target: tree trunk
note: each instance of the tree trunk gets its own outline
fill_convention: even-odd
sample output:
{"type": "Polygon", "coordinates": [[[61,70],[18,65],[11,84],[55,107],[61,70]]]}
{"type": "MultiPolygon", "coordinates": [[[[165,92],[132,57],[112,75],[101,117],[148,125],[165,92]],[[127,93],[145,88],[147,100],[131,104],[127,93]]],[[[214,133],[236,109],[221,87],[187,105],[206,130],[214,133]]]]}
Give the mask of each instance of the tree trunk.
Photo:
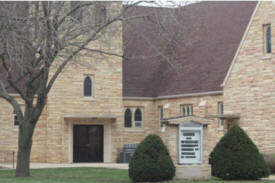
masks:
{"type": "Polygon", "coordinates": [[[32,138],[34,130],[34,125],[31,124],[30,121],[24,121],[20,127],[19,129],[18,148],[17,160],[16,173],[16,177],[23,177],[30,176],[30,158],[32,143],[32,138]]]}

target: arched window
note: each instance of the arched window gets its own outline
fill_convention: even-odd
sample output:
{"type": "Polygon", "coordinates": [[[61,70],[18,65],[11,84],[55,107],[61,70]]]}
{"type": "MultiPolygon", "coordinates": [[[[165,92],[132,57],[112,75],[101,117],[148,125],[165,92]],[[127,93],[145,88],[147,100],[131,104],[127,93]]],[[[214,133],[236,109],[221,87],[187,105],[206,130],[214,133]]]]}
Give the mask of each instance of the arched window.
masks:
{"type": "Polygon", "coordinates": [[[84,81],[84,96],[92,96],[92,81],[90,77],[88,76],[87,76],[84,81]]]}
{"type": "Polygon", "coordinates": [[[140,109],[138,107],[135,111],[135,117],[134,115],[135,123],[135,127],[141,127],[142,125],[142,113],[140,109]]]}
{"type": "Polygon", "coordinates": [[[132,113],[130,109],[128,107],[125,111],[124,118],[124,124],[125,128],[133,127],[132,126],[132,113]]]}
{"type": "Polygon", "coordinates": [[[266,53],[271,53],[271,29],[270,25],[268,25],[266,31],[266,53]]]}

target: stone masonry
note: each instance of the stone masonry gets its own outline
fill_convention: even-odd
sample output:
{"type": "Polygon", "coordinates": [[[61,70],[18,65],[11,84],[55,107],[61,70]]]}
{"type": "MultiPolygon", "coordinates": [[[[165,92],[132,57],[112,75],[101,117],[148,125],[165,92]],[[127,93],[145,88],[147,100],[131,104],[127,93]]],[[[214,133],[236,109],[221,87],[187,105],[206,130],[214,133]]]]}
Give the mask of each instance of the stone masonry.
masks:
{"type": "Polygon", "coordinates": [[[275,126],[275,65],[274,51],[275,45],[275,3],[271,2],[260,2],[254,18],[253,18],[247,34],[241,48],[224,88],[224,95],[223,97],[225,109],[225,113],[240,113],[241,117],[239,121],[237,121],[253,140],[262,152],[275,152],[275,142],[274,144],[275,134],[274,132],[275,126]],[[272,37],[272,54],[264,54],[264,36],[263,25],[271,23],[272,37]]]}

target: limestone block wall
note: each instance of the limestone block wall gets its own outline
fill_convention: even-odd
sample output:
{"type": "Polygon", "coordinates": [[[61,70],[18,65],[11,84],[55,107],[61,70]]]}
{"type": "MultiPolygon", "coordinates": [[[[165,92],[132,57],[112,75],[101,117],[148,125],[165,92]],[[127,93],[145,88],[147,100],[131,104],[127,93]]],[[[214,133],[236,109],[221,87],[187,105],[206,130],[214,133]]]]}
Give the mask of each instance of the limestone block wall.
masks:
{"type": "MultiPolygon", "coordinates": [[[[211,95],[213,96],[207,95],[209,96],[185,97],[172,99],[154,100],[135,100],[131,99],[123,100],[124,111],[126,107],[139,107],[143,108],[143,128],[134,128],[128,129],[123,127],[124,130],[123,135],[123,143],[140,143],[147,135],[152,133],[160,135],[163,139],[165,137],[165,133],[163,133],[159,125],[158,107],[163,105],[169,104],[169,108],[164,109],[164,118],[174,117],[181,116],[181,104],[193,104],[194,115],[202,117],[206,115],[210,115],[217,114],[218,106],[218,102],[223,101],[223,95],[211,95]],[[207,101],[205,106],[198,106],[203,100],[207,101]]],[[[209,142],[205,153],[209,154],[213,148],[220,138],[224,135],[225,131],[223,130],[218,130],[218,119],[213,119],[212,125],[211,129],[206,132],[211,134],[208,138],[209,142]]],[[[179,132],[171,132],[171,134],[176,135],[179,132]]],[[[177,150],[174,148],[168,148],[171,149],[177,150]]],[[[175,135],[173,138],[177,138],[175,135]]],[[[169,129],[172,130],[173,128],[169,129]]]]}
{"type": "MultiPolygon", "coordinates": [[[[64,116],[69,115],[79,115],[100,116],[109,115],[116,116],[116,120],[111,127],[113,136],[112,137],[112,144],[114,147],[121,146],[122,142],[121,132],[123,123],[122,87],[122,57],[86,53],[82,52],[81,56],[76,57],[65,69],[57,79],[48,97],[47,109],[47,162],[68,162],[68,134],[64,133],[68,127],[64,119],[64,116]],[[94,96],[92,97],[84,97],[83,88],[84,79],[88,75],[93,78],[94,96]]],[[[122,29],[121,22],[117,22],[104,31],[104,35],[97,41],[89,45],[89,47],[97,49],[104,49],[105,51],[120,54],[122,53],[122,29]]],[[[107,9],[110,14],[120,11],[121,6],[121,2],[112,2],[107,9]]],[[[117,152],[116,153],[116,148],[112,148],[113,154],[112,160],[115,161],[117,152]]]]}
{"type": "MultiPolygon", "coordinates": [[[[6,101],[4,99],[0,99],[0,127],[1,125],[0,132],[0,157],[3,156],[8,159],[11,160],[12,154],[10,153],[5,153],[3,152],[10,151],[14,151],[15,153],[15,161],[16,159],[16,153],[18,149],[18,135],[19,131],[18,126],[14,126],[14,122],[13,109],[11,105],[6,101]]],[[[45,108],[36,126],[36,128],[33,137],[33,142],[31,154],[31,161],[36,162],[41,162],[45,161],[46,153],[46,116],[45,114],[46,108],[45,108]]],[[[19,96],[15,95],[15,99],[18,101],[23,111],[24,109],[24,102],[19,96]]]]}
{"type": "Polygon", "coordinates": [[[165,109],[164,110],[164,118],[167,118],[177,116],[181,116],[182,114],[181,109],[181,105],[184,104],[192,104],[193,106],[193,114],[197,116],[203,117],[206,115],[213,114],[217,114],[218,106],[218,102],[219,102],[223,101],[223,97],[220,93],[219,95],[210,95],[202,96],[186,97],[170,99],[166,99],[158,100],[156,102],[156,106],[164,106],[165,104],[169,104],[169,108],[165,109]],[[204,106],[200,106],[201,101],[206,101],[206,105],[204,106]]]}
{"type": "MultiPolygon", "coordinates": [[[[154,101],[138,100],[123,100],[124,110],[128,107],[131,108],[139,107],[142,108],[143,114],[143,124],[142,128],[124,128],[124,122],[122,128],[123,130],[123,143],[126,144],[131,144],[140,143],[147,135],[152,134],[160,134],[160,130],[157,119],[157,113],[154,101]]],[[[134,115],[133,112],[132,115],[134,115]]]]}
{"type": "MultiPolygon", "coordinates": [[[[111,144],[115,147],[122,146],[122,138],[121,134],[123,123],[122,86],[122,58],[114,56],[103,55],[92,53],[82,52],[80,56],[74,58],[74,61],[69,64],[60,75],[56,81],[48,97],[47,104],[39,121],[35,130],[33,141],[33,146],[31,156],[31,161],[48,162],[58,163],[61,162],[68,162],[68,123],[65,123],[64,116],[68,115],[109,115],[116,116],[115,122],[111,123],[111,127],[113,136],[111,144]],[[94,90],[95,96],[90,98],[83,97],[83,82],[86,75],[90,75],[93,79],[94,90]]],[[[0,98],[0,123],[2,127],[0,130],[0,150],[17,150],[17,139],[18,131],[17,127],[13,127],[13,111],[8,103],[0,98]]],[[[122,55],[122,29],[121,22],[116,22],[104,30],[104,36],[100,35],[93,44],[88,45],[88,47],[118,54],[122,55]]],[[[112,16],[120,12],[121,6],[120,2],[107,3],[107,16],[112,16]]],[[[111,158],[114,163],[117,153],[116,148],[111,148],[112,154],[111,158]]],[[[51,71],[51,76],[54,70],[58,67],[54,67],[51,71]]]]}
{"type": "Polygon", "coordinates": [[[239,122],[240,126],[246,131],[262,152],[275,152],[275,142],[274,144],[275,135],[274,131],[275,127],[275,50],[275,3],[271,2],[260,2],[258,8],[249,28],[243,44],[224,88],[224,104],[226,113],[241,113],[241,118],[239,122]],[[272,38],[272,54],[264,54],[264,38],[263,25],[265,24],[271,24],[272,38]]]}
{"type": "MultiPolygon", "coordinates": [[[[218,102],[222,102],[223,100],[223,95],[219,94],[221,95],[210,95],[202,96],[186,97],[170,99],[165,99],[156,101],[156,107],[161,106],[165,106],[165,104],[169,104],[169,108],[165,109],[164,110],[164,118],[174,117],[176,116],[180,116],[182,115],[181,106],[183,104],[192,104],[193,106],[193,115],[201,117],[204,117],[210,115],[214,115],[218,113],[218,102]],[[204,106],[200,106],[200,105],[202,101],[206,101],[206,105],[204,106]]],[[[215,147],[214,146],[224,134],[225,132],[224,130],[220,129],[215,132],[215,136],[212,142],[214,143],[210,147],[215,147]]],[[[217,119],[213,119],[213,127],[214,125],[217,129],[219,128],[217,119]]],[[[157,120],[158,116],[156,116],[157,120]]]]}

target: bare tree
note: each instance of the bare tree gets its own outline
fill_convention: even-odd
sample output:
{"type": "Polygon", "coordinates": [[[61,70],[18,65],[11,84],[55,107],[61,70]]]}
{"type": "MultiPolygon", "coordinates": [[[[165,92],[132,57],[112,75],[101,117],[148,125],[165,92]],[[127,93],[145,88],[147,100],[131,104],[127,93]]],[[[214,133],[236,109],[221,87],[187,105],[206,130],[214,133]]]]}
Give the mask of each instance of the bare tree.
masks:
{"type": "MultiPolygon", "coordinates": [[[[32,144],[32,139],[35,127],[46,104],[47,97],[54,83],[62,71],[69,62],[73,61],[76,56],[80,56],[85,51],[96,53],[123,57],[118,53],[112,53],[104,50],[93,48],[92,44],[100,39],[109,28],[115,23],[121,21],[128,23],[133,19],[148,18],[148,14],[142,14],[125,17],[124,13],[141,2],[131,3],[122,7],[119,10],[117,5],[114,10],[108,9],[108,17],[106,14],[106,2],[83,2],[79,3],[71,2],[54,1],[32,2],[8,2],[0,1],[0,8],[0,98],[3,98],[11,104],[18,118],[19,122],[18,152],[17,159],[16,176],[30,176],[30,155],[32,144]],[[16,98],[8,92],[12,90],[19,94],[25,104],[23,113],[16,98]]],[[[151,45],[157,54],[165,56],[161,50],[175,50],[171,45],[175,41],[180,33],[171,35],[167,33],[171,38],[167,48],[157,45],[151,45]]],[[[164,31],[166,30],[162,27],[162,22],[155,18],[152,21],[164,31]]],[[[168,62],[172,62],[167,58],[164,59],[168,62]]],[[[146,42],[146,37],[142,35],[144,39],[146,42]]]]}
{"type": "Polygon", "coordinates": [[[122,20],[123,13],[127,7],[121,11],[113,11],[111,16],[106,17],[106,11],[100,2],[84,2],[80,3],[60,2],[16,2],[0,2],[1,11],[0,24],[1,28],[0,35],[0,61],[1,63],[0,96],[9,102],[12,106],[18,118],[20,126],[19,131],[16,176],[30,176],[29,167],[33,133],[38,120],[46,104],[47,96],[60,73],[69,62],[82,51],[86,49],[95,52],[103,50],[90,49],[88,45],[97,40],[104,34],[104,31],[114,23],[122,20]],[[25,109],[23,113],[16,99],[8,93],[9,88],[14,89],[25,102],[25,109]],[[49,72],[53,67],[54,73],[49,72]],[[94,13],[103,13],[98,15],[94,13]]]}

